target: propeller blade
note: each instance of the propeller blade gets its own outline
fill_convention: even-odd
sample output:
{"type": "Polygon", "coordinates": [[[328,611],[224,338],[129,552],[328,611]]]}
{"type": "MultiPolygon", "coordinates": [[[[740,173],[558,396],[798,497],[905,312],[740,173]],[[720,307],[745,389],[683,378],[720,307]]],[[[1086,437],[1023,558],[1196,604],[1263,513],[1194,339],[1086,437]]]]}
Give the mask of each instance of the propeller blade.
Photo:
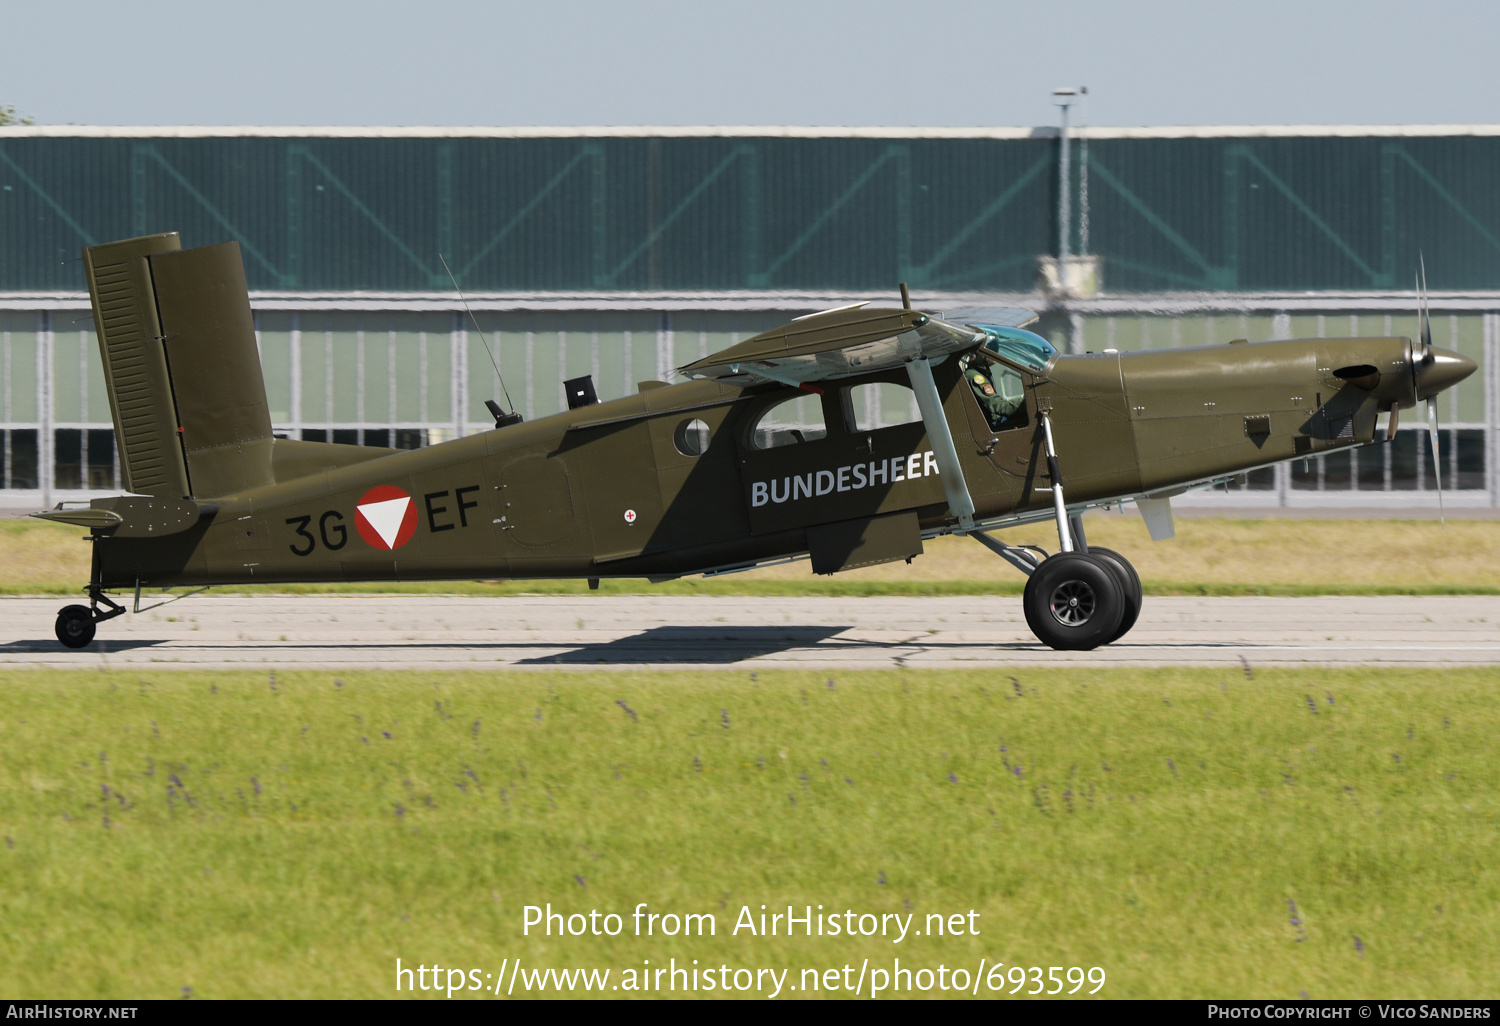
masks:
{"type": "Polygon", "coordinates": [[[1432,339],[1431,326],[1427,295],[1427,285],[1425,273],[1425,260],[1419,252],[1420,280],[1419,294],[1420,314],[1420,335],[1424,360],[1430,356],[1432,345],[1432,339]]]}
{"type": "Polygon", "coordinates": [[[1427,399],[1427,419],[1436,488],[1440,510],[1440,521],[1445,527],[1445,514],[1443,503],[1441,481],[1441,462],[1436,397],[1427,399]]]}

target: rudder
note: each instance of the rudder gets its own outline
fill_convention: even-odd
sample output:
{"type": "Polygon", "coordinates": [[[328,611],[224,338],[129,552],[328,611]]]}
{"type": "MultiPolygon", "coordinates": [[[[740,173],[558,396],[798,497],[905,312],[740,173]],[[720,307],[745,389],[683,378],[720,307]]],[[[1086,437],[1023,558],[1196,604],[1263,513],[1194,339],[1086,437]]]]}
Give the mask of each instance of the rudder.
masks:
{"type": "Polygon", "coordinates": [[[149,256],[154,253],[181,250],[178,233],[167,233],[85,248],[83,258],[120,457],[123,484],[127,491],[157,496],[183,497],[189,494],[186,464],[177,430],[178,424],[152,286],[149,256]]]}

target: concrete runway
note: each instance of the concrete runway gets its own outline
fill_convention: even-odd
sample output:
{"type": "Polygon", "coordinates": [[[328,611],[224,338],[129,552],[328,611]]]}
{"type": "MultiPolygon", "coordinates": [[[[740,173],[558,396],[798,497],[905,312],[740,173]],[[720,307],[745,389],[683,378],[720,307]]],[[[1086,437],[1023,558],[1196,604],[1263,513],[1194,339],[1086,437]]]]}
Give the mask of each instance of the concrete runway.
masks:
{"type": "Polygon", "coordinates": [[[1138,626],[1120,643],[1088,653],[1055,653],[1037,643],[1024,623],[1019,597],[896,598],[652,597],[276,596],[208,595],[103,623],[96,641],[84,651],[65,651],[53,638],[53,622],[62,598],[0,598],[0,667],[109,668],[135,666],[222,668],[588,668],[785,667],[816,668],[1229,665],[1500,665],[1500,596],[1253,598],[1148,598],[1138,626]]]}

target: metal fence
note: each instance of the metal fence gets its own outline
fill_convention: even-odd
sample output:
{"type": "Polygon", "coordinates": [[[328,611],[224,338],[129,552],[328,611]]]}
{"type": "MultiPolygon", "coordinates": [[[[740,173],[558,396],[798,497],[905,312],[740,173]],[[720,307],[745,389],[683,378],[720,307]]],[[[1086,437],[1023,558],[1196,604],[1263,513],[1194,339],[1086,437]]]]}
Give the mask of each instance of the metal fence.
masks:
{"type": "MultiPolygon", "coordinates": [[[[273,300],[256,296],[256,324],[274,428],[287,437],[410,448],[470,434],[493,424],[483,401],[493,398],[533,419],[564,410],[563,379],[591,374],[602,400],[632,394],[641,380],[672,380],[673,369],[810,310],[832,306],[849,297],[768,296],[672,297],[643,295],[615,302],[544,299],[480,300],[475,313],[486,337],[482,340],[451,296],[416,299],[273,300]]],[[[9,508],[38,507],[117,490],[118,470],[109,408],[89,311],[75,300],[14,298],[0,301],[0,504],[9,508]]],[[[1416,333],[1410,297],[1359,296],[1337,305],[1322,297],[1245,297],[1213,300],[1148,297],[1087,300],[1050,311],[1041,328],[1065,349],[1125,351],[1254,339],[1416,333]]],[[[1500,297],[1435,299],[1434,341],[1476,359],[1481,370],[1441,398],[1443,484],[1450,506],[1500,506],[1500,402],[1500,297]]],[[[1252,473],[1227,496],[1194,494],[1182,501],[1274,506],[1402,507],[1429,504],[1435,486],[1423,424],[1410,414],[1393,444],[1340,452],[1252,473]]],[[[935,312],[960,300],[928,296],[920,305],[935,312]]],[[[1005,296],[1005,305],[1024,305],[1027,297],[1005,296]]]]}

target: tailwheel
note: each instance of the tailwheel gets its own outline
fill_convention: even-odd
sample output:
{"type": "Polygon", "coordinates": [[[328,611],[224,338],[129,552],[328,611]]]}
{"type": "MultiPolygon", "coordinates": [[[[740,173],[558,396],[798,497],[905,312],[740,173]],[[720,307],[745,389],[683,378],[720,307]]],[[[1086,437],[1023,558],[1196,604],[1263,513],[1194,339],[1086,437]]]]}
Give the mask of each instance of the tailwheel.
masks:
{"type": "Polygon", "coordinates": [[[1125,612],[1125,589],[1116,567],[1091,553],[1070,552],[1057,554],[1043,561],[1028,578],[1023,597],[1023,605],[1028,625],[1042,642],[1056,650],[1090,650],[1115,639],[1125,612]]]}
{"type": "Polygon", "coordinates": [[[1120,554],[1110,549],[1089,545],[1087,554],[1098,558],[1108,565],[1114,571],[1122,586],[1124,602],[1124,608],[1120,624],[1113,636],[1105,643],[1112,643],[1125,635],[1134,625],[1139,615],[1143,601],[1143,590],[1140,578],[1133,565],[1120,554]]]}
{"type": "Polygon", "coordinates": [[[93,612],[89,607],[75,604],[64,607],[58,614],[55,626],[55,634],[61,644],[71,649],[80,649],[86,646],[95,638],[96,624],[93,612]]]}

